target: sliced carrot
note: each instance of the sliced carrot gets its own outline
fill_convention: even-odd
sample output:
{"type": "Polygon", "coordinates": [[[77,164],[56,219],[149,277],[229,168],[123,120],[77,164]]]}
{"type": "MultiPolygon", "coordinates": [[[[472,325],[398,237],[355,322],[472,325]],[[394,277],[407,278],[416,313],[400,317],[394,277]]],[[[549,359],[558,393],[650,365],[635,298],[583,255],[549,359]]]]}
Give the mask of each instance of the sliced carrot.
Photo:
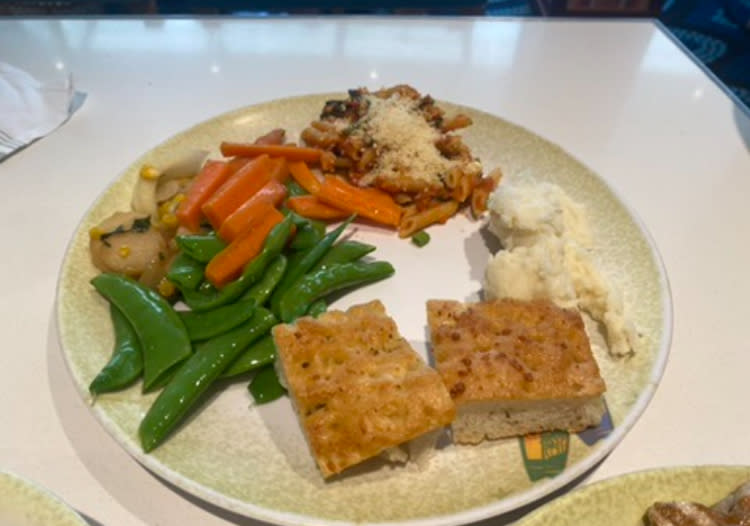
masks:
{"type": "Polygon", "coordinates": [[[268,144],[256,144],[229,142],[221,142],[220,151],[226,157],[236,156],[247,157],[254,157],[265,154],[272,157],[283,157],[290,161],[301,161],[314,162],[319,160],[322,150],[314,148],[284,145],[268,144]]]}
{"type": "Polygon", "coordinates": [[[329,175],[325,177],[320,189],[314,196],[325,203],[348,212],[353,213],[379,223],[392,226],[398,226],[402,213],[401,207],[394,201],[390,195],[375,189],[365,189],[354,186],[338,177],[329,175]]]}
{"type": "Polygon", "coordinates": [[[228,179],[202,206],[202,211],[217,232],[224,220],[271,179],[271,172],[272,164],[270,158],[266,155],[261,155],[241,168],[228,179]]]}
{"type": "Polygon", "coordinates": [[[286,182],[289,177],[290,173],[289,168],[289,164],[286,159],[281,157],[271,159],[272,164],[271,173],[271,177],[282,183],[286,182]]]}
{"type": "Polygon", "coordinates": [[[258,254],[262,249],[266,238],[274,226],[284,220],[284,215],[271,205],[267,203],[263,203],[265,210],[258,218],[256,222],[251,225],[239,236],[225,248],[210,260],[205,269],[205,276],[211,284],[219,289],[240,275],[244,266],[258,254]]]}
{"type": "Polygon", "coordinates": [[[234,240],[252,224],[256,221],[261,214],[266,212],[266,203],[276,207],[286,196],[287,191],[285,186],[277,180],[272,178],[257,192],[248,199],[230,215],[225,219],[218,231],[218,235],[223,241],[230,242],[234,240]]]}
{"type": "Polygon", "coordinates": [[[314,175],[305,162],[301,161],[289,162],[289,170],[294,180],[309,193],[314,194],[320,189],[320,180],[314,175]]]}
{"type": "Polygon", "coordinates": [[[230,174],[228,162],[209,160],[204,165],[187,192],[186,198],[182,201],[177,209],[176,214],[179,224],[194,232],[199,230],[201,221],[203,216],[201,207],[228,178],[230,174]]]}
{"type": "Polygon", "coordinates": [[[311,219],[321,220],[326,221],[343,219],[350,216],[350,212],[345,211],[327,204],[323,202],[313,195],[303,195],[289,198],[286,202],[287,207],[301,216],[311,219]]]}
{"type": "Polygon", "coordinates": [[[250,162],[253,160],[246,157],[234,157],[228,161],[229,169],[230,174],[234,174],[241,169],[250,162]]]}

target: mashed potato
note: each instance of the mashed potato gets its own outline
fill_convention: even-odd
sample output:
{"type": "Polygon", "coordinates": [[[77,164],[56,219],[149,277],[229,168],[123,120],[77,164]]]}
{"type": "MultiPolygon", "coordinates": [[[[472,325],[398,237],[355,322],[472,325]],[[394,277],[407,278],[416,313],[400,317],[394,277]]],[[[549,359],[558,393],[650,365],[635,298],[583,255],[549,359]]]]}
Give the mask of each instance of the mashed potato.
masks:
{"type": "Polygon", "coordinates": [[[488,205],[490,212],[490,229],[499,239],[504,249],[491,257],[486,270],[485,292],[489,298],[508,297],[526,300],[547,297],[563,308],[578,308],[604,325],[610,354],[618,357],[634,353],[635,332],[625,316],[621,298],[608,284],[593,263],[591,255],[592,241],[584,210],[556,185],[523,179],[514,181],[504,181],[490,197],[488,205]]]}

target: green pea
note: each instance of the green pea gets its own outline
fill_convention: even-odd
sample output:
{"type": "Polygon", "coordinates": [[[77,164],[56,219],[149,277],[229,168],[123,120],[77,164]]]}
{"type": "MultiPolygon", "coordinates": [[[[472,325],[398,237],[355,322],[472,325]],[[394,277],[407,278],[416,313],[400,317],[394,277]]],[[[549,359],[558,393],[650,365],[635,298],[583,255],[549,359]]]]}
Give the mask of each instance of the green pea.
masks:
{"type": "Polygon", "coordinates": [[[274,362],[276,354],[276,348],[272,336],[268,334],[244,350],[236,360],[222,373],[222,377],[233,377],[259,368],[274,362]]]}
{"type": "Polygon", "coordinates": [[[171,264],[166,276],[171,281],[180,289],[186,288],[191,289],[196,289],[203,279],[204,275],[204,264],[194,259],[181,251],[175,258],[171,264]]]}
{"type": "Polygon", "coordinates": [[[249,319],[254,313],[257,303],[253,300],[243,300],[208,311],[201,312],[183,311],[178,312],[186,328],[191,341],[198,341],[212,338],[230,330],[249,319]]]}
{"type": "Polygon", "coordinates": [[[177,236],[175,239],[178,246],[183,252],[197,261],[204,263],[208,263],[213,257],[226,247],[226,243],[217,237],[215,233],[205,234],[187,235],[177,236]]]}
{"type": "Polygon", "coordinates": [[[116,306],[131,324],[142,347],[144,370],[144,390],[148,391],[155,382],[172,368],[187,358],[192,352],[190,340],[180,317],[168,302],[156,292],[128,277],[116,274],[101,273],[90,281],[98,292],[116,306]]]}
{"type": "Polygon", "coordinates": [[[273,367],[269,365],[259,370],[248,386],[248,390],[257,404],[264,404],[277,399],[284,395],[286,391],[279,381],[278,377],[273,367]]]}
{"type": "Polygon", "coordinates": [[[120,390],[134,383],[141,375],[143,371],[143,362],[141,346],[135,331],[130,323],[114,304],[110,304],[110,316],[114,327],[115,341],[112,355],[109,361],[89,385],[90,394],[96,395],[120,390]]]}
{"type": "Polygon", "coordinates": [[[349,263],[334,264],[327,268],[306,275],[285,292],[279,303],[279,316],[283,322],[288,323],[305,314],[312,303],[316,300],[338,290],[379,280],[391,276],[394,272],[393,266],[386,262],[353,262],[349,263]]]}
{"type": "Polygon", "coordinates": [[[413,244],[421,248],[428,244],[430,240],[430,235],[425,231],[420,231],[415,233],[411,238],[413,244]]]}
{"type": "Polygon", "coordinates": [[[174,428],[187,414],[195,402],[245,348],[270,330],[277,320],[267,309],[258,308],[252,318],[237,328],[197,345],[195,353],[178,369],[176,374],[160,393],[141,422],[139,429],[141,444],[145,452],[149,452],[159,445],[174,428]]]}

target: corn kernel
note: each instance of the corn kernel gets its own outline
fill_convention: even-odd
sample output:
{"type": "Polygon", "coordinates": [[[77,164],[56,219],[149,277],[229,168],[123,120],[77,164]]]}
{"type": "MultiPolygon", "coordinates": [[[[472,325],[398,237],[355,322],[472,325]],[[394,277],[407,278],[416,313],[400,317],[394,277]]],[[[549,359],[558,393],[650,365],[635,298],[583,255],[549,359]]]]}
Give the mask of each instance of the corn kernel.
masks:
{"type": "Polygon", "coordinates": [[[91,240],[97,240],[101,239],[102,235],[105,234],[103,230],[97,227],[94,227],[89,230],[89,235],[91,240]]]}
{"type": "Polygon", "coordinates": [[[158,292],[164,297],[169,297],[173,295],[176,290],[175,285],[171,281],[166,278],[162,278],[159,283],[157,287],[158,292]]]}
{"type": "Polygon", "coordinates": [[[172,211],[172,205],[170,201],[165,201],[159,205],[159,214],[162,215],[169,213],[172,211]]]}
{"type": "Polygon", "coordinates": [[[178,221],[176,215],[172,213],[167,213],[162,216],[161,217],[161,223],[168,227],[176,227],[178,223],[178,221]]]}
{"type": "Polygon", "coordinates": [[[121,258],[126,258],[130,255],[131,251],[130,247],[126,245],[124,245],[119,248],[118,252],[121,258]]]}
{"type": "Polygon", "coordinates": [[[154,167],[150,165],[143,165],[140,170],[140,177],[149,180],[157,179],[160,175],[160,172],[154,167]]]}
{"type": "Polygon", "coordinates": [[[172,201],[176,204],[178,204],[180,203],[186,199],[186,195],[183,193],[178,193],[173,197],[172,201]]]}

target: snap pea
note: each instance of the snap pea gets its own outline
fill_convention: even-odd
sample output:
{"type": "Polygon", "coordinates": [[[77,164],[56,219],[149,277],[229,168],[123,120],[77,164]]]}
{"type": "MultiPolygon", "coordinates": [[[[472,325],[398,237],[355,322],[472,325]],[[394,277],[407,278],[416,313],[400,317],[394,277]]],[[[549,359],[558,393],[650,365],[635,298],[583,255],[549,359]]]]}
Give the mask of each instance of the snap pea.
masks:
{"type": "Polygon", "coordinates": [[[264,404],[277,399],[284,395],[286,391],[279,381],[278,377],[272,365],[268,365],[258,371],[248,386],[248,390],[257,404],[264,404]]]}
{"type": "Polygon", "coordinates": [[[136,381],[141,375],[143,371],[143,361],[141,347],[138,337],[130,323],[114,304],[110,304],[110,315],[114,329],[115,341],[111,358],[90,384],[89,390],[92,395],[96,395],[116,391],[124,388],[136,381]]]}
{"type": "Polygon", "coordinates": [[[174,377],[159,395],[143,419],[139,427],[139,435],[144,452],[149,452],[159,445],[188,412],[194,403],[219,376],[224,370],[245,348],[264,334],[278,321],[267,309],[258,308],[251,319],[234,329],[198,345],[195,352],[177,371],[174,377]]]}
{"type": "Polygon", "coordinates": [[[329,266],[335,263],[345,263],[357,260],[372,252],[377,248],[373,245],[363,243],[353,240],[347,240],[338,242],[334,245],[330,249],[310,271],[313,272],[329,266]]]}
{"type": "Polygon", "coordinates": [[[187,311],[178,312],[186,328],[191,341],[206,340],[232,329],[249,319],[253,314],[257,304],[254,300],[248,299],[220,307],[213,310],[201,312],[187,311]]]}
{"type": "Polygon", "coordinates": [[[327,268],[306,275],[285,291],[279,303],[279,316],[283,322],[288,323],[305,314],[312,302],[337,290],[378,280],[388,277],[394,273],[394,268],[390,263],[379,261],[370,263],[358,262],[334,264],[327,268]]]}
{"type": "Polygon", "coordinates": [[[302,222],[296,223],[297,227],[296,232],[290,245],[291,248],[295,250],[305,250],[310,248],[320,242],[325,234],[325,224],[318,221],[305,220],[302,222]]]}
{"type": "Polygon", "coordinates": [[[185,235],[177,236],[175,239],[178,246],[183,252],[199,262],[207,263],[217,254],[226,247],[226,243],[217,237],[215,232],[205,234],[185,235]]]}
{"type": "Polygon", "coordinates": [[[308,308],[305,315],[316,318],[322,314],[327,311],[327,304],[325,300],[321,298],[313,302],[308,308]]]}
{"type": "Polygon", "coordinates": [[[191,354],[192,350],[190,340],[180,317],[167,301],[156,292],[128,277],[110,273],[101,273],[90,281],[98,292],[116,306],[132,325],[142,346],[144,369],[144,390],[148,391],[160,377],[191,354]]]}
{"type": "Polygon", "coordinates": [[[237,359],[228,366],[221,376],[223,378],[236,376],[256,369],[265,365],[273,363],[276,355],[276,348],[272,336],[268,334],[244,350],[237,359]]]}
{"type": "Polygon", "coordinates": [[[181,251],[175,258],[171,264],[166,276],[171,281],[180,289],[186,288],[195,290],[202,281],[204,276],[204,264],[194,259],[181,251]]]}
{"type": "Polygon", "coordinates": [[[263,305],[270,296],[276,286],[280,281],[286,269],[288,259],[281,253],[268,267],[265,271],[262,278],[245,292],[241,298],[243,300],[247,299],[254,300],[257,305],[263,305]]]}
{"type": "Polygon", "coordinates": [[[294,179],[290,178],[284,183],[287,189],[287,196],[292,197],[303,195],[307,195],[309,193],[305,189],[298,184],[294,179]]]}
{"type": "Polygon", "coordinates": [[[241,297],[249,287],[260,279],[268,266],[282,251],[291,232],[292,221],[291,214],[273,228],[267,237],[262,251],[245,266],[240,277],[226,285],[220,290],[210,287],[208,291],[204,291],[202,286],[196,291],[189,289],[182,290],[184,302],[194,311],[203,311],[210,310],[229,303],[241,297]]]}
{"type": "Polygon", "coordinates": [[[303,256],[288,265],[286,273],[279,284],[274,291],[271,297],[271,310],[278,315],[281,299],[285,295],[286,291],[290,288],[312,268],[325,254],[331,247],[337,239],[354,218],[353,215],[335,229],[325,235],[321,241],[311,248],[305,251],[303,256]]]}

